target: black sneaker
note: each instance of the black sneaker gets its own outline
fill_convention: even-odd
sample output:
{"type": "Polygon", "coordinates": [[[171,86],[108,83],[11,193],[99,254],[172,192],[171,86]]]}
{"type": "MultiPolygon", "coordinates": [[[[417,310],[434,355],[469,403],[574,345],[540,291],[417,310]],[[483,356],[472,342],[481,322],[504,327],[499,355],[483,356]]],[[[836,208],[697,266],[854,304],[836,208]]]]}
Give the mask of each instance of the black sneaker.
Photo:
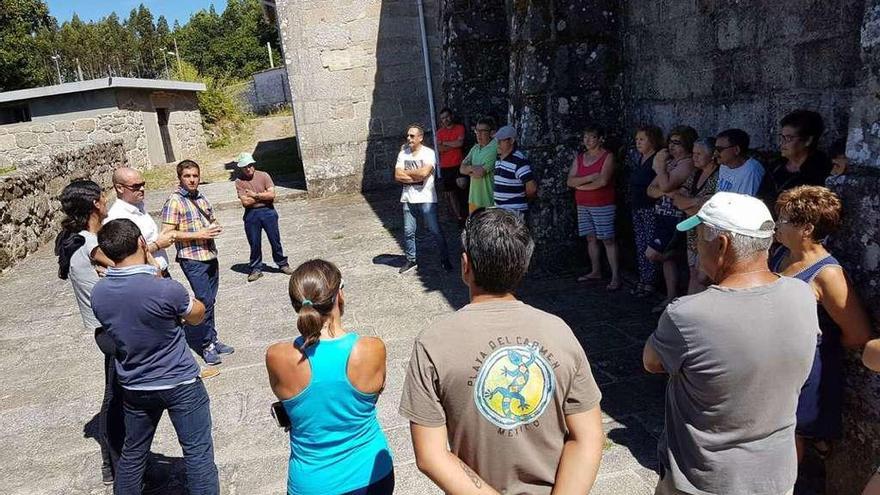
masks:
{"type": "Polygon", "coordinates": [[[404,264],[399,270],[399,274],[403,274],[411,270],[417,266],[416,262],[408,260],[404,263],[404,264]]]}
{"type": "Polygon", "coordinates": [[[445,259],[441,261],[441,268],[446,272],[451,272],[453,268],[452,265],[448,259],[445,259]]]}

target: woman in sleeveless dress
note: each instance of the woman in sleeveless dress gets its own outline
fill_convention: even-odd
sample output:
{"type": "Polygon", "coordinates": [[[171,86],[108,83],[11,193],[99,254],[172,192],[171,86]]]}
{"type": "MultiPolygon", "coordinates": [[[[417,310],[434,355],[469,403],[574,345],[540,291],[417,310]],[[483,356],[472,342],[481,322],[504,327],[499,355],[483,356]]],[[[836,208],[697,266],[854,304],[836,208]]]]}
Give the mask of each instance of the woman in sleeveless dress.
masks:
{"type": "Polygon", "coordinates": [[[603,130],[597,127],[588,127],[583,132],[583,143],[586,150],[576,156],[569,171],[567,185],[575,190],[575,198],[578,222],[578,235],[587,239],[591,272],[578,278],[578,281],[597,281],[602,279],[601,260],[601,247],[603,244],[611,271],[611,281],[606,287],[610,292],[621,288],[619,273],[618,252],[615,237],[615,221],[616,213],[614,176],[615,156],[604,147],[605,135],[603,130]]]}
{"type": "Polygon", "coordinates": [[[302,335],[291,342],[276,343],[267,349],[266,362],[271,387],[290,419],[290,452],[287,494],[292,495],[384,495],[393,493],[394,479],[391,455],[386,438],[377,420],[376,403],[384,386],[386,349],[382,341],[375,337],[361,337],[344,329],[341,321],[345,303],[344,284],[337,266],[324,260],[310,260],[297,267],[290,279],[289,293],[292,304],[298,315],[297,327],[302,335]]]}
{"type": "MultiPolygon", "coordinates": [[[[694,144],[692,155],[695,171],[680,190],[670,193],[675,207],[685,212],[687,216],[695,215],[701,207],[717,190],[719,166],[713,155],[715,142],[713,137],[706,137],[697,140],[694,144]]],[[[708,282],[707,278],[700,269],[697,251],[697,244],[696,229],[692,229],[687,232],[687,258],[689,270],[688,294],[694,294],[704,290],[708,282]]]]}
{"type": "Polygon", "coordinates": [[[656,200],[647,195],[647,189],[657,175],[654,169],[654,160],[657,153],[663,146],[663,133],[659,127],[651,125],[643,125],[638,127],[635,136],[635,146],[638,156],[629,173],[629,193],[639,278],[637,285],[630,292],[636,297],[646,297],[653,293],[655,286],[657,275],[656,265],[645,256],[646,250],[655,234],[654,211],[656,200]]]}
{"type": "Polygon", "coordinates": [[[776,204],[778,218],[776,239],[782,245],[770,255],[770,269],[780,274],[800,279],[810,284],[816,296],[821,335],[817,336],[817,347],[812,369],[801,391],[798,404],[796,432],[798,459],[802,460],[808,440],[822,454],[827,454],[828,442],[839,437],[842,429],[841,418],[844,385],[843,368],[843,347],[856,348],[863,346],[871,336],[870,320],[839,263],[826,249],[821,242],[839,226],[842,206],[838,196],[826,188],[818,186],[800,186],[783,192],[779,197],[776,204]]]}

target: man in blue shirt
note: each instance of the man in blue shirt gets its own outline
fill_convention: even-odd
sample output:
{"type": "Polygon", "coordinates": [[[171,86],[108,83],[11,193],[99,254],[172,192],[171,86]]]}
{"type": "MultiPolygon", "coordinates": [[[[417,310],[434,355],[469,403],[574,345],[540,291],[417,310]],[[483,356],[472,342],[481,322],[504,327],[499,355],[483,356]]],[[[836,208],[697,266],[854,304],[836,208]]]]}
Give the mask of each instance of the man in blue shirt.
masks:
{"type": "Polygon", "coordinates": [[[126,434],[121,456],[117,468],[114,487],[115,495],[140,494],[146,461],[154,433],[163,412],[167,410],[182,448],[186,469],[188,494],[219,495],[219,478],[214,460],[209,397],[199,377],[199,368],[188,348],[180,320],[195,326],[204,319],[205,307],[201,302],[192,298],[180,282],[159,277],[157,267],[149,264],[148,248],[136,224],[129,219],[118,219],[105,224],[98,233],[98,246],[116,266],[107,269],[106,276],[95,285],[92,294],[92,305],[95,315],[116,344],[116,371],[123,393],[126,434]]]}

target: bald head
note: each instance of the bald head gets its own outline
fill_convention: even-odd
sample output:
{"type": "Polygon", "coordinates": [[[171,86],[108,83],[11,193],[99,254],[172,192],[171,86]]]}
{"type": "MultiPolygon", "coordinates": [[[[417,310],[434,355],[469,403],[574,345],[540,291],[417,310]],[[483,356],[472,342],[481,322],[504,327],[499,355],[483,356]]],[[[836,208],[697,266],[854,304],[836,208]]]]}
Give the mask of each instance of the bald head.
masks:
{"type": "Polygon", "coordinates": [[[133,168],[127,167],[120,167],[114,171],[112,179],[117,198],[133,205],[143,202],[144,198],[145,181],[141,172],[133,168]]]}

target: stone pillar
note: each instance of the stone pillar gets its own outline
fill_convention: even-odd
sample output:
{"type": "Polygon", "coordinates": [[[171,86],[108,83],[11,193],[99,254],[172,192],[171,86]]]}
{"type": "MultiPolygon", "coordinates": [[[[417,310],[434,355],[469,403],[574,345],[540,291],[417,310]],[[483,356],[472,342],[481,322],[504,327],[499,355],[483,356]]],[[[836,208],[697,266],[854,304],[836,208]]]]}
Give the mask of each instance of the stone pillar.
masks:
{"type": "Polygon", "coordinates": [[[567,174],[580,140],[580,132],[587,124],[598,124],[616,131],[621,127],[622,99],[620,87],[619,40],[619,2],[608,0],[574,0],[555,2],[532,0],[513,0],[509,20],[510,44],[509,113],[510,122],[519,130],[519,146],[528,155],[539,182],[539,198],[531,208],[530,223],[537,245],[537,256],[543,266],[551,265],[558,260],[571,260],[572,256],[558,256],[563,253],[570,254],[576,234],[576,220],[572,194],[566,185],[567,174]]]}
{"type": "MultiPolygon", "coordinates": [[[[415,122],[430,126],[417,5],[414,0],[276,0],[276,8],[286,66],[288,71],[298,141],[308,189],[314,194],[375,189],[393,185],[392,172],[397,152],[404,141],[405,125],[415,122]]],[[[435,81],[439,80],[440,46],[438,32],[439,0],[423,0],[435,81]]]]}
{"type": "MultiPolygon", "coordinates": [[[[844,265],[865,306],[872,314],[874,322],[880,321],[880,203],[880,134],[876,130],[880,125],[880,23],[880,0],[870,0],[866,2],[861,32],[862,68],[859,84],[855,92],[849,127],[847,154],[855,168],[833,188],[841,197],[846,209],[842,228],[832,239],[831,250],[844,265]]],[[[880,376],[862,367],[858,353],[852,351],[847,362],[846,373],[847,386],[844,413],[844,437],[835,446],[828,463],[827,494],[858,495],[880,461],[880,376]]]]}

